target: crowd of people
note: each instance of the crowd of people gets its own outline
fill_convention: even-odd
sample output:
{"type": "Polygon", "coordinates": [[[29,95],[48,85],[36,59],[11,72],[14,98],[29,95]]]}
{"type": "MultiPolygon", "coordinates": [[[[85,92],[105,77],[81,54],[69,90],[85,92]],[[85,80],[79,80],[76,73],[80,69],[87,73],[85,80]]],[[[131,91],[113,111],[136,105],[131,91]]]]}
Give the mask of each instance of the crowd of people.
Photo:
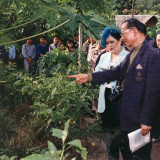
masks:
{"type": "MultiPolygon", "coordinates": [[[[74,35],[74,40],[69,40],[65,43],[57,35],[53,37],[53,43],[49,45],[47,44],[47,40],[44,35],[39,38],[40,42],[37,46],[33,44],[32,43],[32,39],[27,39],[25,44],[23,44],[21,52],[20,57],[24,59],[24,70],[29,73],[32,72],[32,66],[35,66],[37,57],[40,57],[44,55],[48,52],[50,52],[55,48],[59,48],[63,51],[67,51],[71,53],[76,51],[74,50],[79,48],[79,37],[78,33],[74,35]]],[[[109,51],[105,46],[100,44],[101,40],[96,41],[93,37],[91,37],[85,36],[86,40],[83,44],[83,46],[82,50],[85,56],[91,67],[91,71],[95,71],[95,68],[99,61],[101,55],[109,51]]],[[[12,43],[6,50],[5,46],[0,46],[0,59],[3,59],[4,61],[13,62],[16,57],[16,49],[14,45],[12,43]]],[[[146,39],[155,49],[156,47],[158,52],[159,52],[160,44],[160,33],[156,35],[156,40],[155,40],[147,35],[146,34],[146,39]]],[[[42,72],[41,68],[39,68],[39,72],[41,73],[42,72]]],[[[123,44],[123,42],[120,43],[123,44]]]]}
{"type": "MultiPolygon", "coordinates": [[[[27,39],[25,44],[22,45],[21,53],[19,56],[19,58],[24,60],[24,70],[29,73],[33,72],[31,71],[33,67],[31,66],[35,66],[37,58],[40,57],[44,56],[47,52],[51,52],[54,48],[58,48],[62,50],[62,51],[66,51],[70,53],[74,53],[77,48],[78,50],[79,44],[79,35],[78,33],[74,35],[74,40],[68,40],[65,42],[57,35],[56,34],[53,38],[53,42],[49,45],[47,44],[47,40],[45,36],[41,36],[39,39],[39,43],[40,42],[36,47],[36,45],[32,43],[32,39],[30,38],[27,39]]],[[[87,37],[86,35],[86,41],[84,42],[82,50],[92,68],[92,72],[94,70],[96,61],[99,54],[104,53],[105,53],[105,49],[100,45],[100,40],[99,40],[96,42],[93,37],[87,37]]],[[[2,46],[0,46],[0,59],[3,59],[6,63],[11,62],[15,60],[16,56],[16,49],[14,45],[12,44],[8,46],[10,47],[2,46]]],[[[38,67],[39,69],[39,73],[43,72],[42,71],[40,67],[38,67]]]]}
{"type": "MultiPolygon", "coordinates": [[[[75,52],[75,48],[76,50],[78,46],[78,42],[76,40],[77,35],[75,35],[75,41],[69,40],[67,41],[66,46],[63,42],[60,38],[60,37],[56,35],[56,36],[53,37],[53,43],[49,45],[47,44],[47,40],[44,35],[40,37],[40,42],[37,46],[37,47],[33,44],[31,39],[27,39],[26,42],[27,43],[22,46],[22,55],[24,59],[24,70],[29,73],[31,72],[32,66],[34,66],[36,62],[35,63],[36,57],[40,57],[44,56],[47,52],[52,52],[52,50],[56,48],[60,48],[63,51],[68,51],[70,53],[75,52]]],[[[42,69],[40,65],[38,67],[38,72],[41,73],[42,73],[42,69]]]]}

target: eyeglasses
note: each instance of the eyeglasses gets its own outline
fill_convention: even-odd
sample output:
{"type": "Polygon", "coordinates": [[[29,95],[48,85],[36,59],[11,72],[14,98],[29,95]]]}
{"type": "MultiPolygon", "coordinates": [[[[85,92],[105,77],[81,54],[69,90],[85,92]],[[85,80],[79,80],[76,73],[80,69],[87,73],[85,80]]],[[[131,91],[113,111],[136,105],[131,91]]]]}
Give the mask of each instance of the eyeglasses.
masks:
{"type": "Polygon", "coordinates": [[[125,34],[125,33],[129,32],[132,28],[129,29],[123,32],[121,32],[121,36],[124,36],[125,34]]]}

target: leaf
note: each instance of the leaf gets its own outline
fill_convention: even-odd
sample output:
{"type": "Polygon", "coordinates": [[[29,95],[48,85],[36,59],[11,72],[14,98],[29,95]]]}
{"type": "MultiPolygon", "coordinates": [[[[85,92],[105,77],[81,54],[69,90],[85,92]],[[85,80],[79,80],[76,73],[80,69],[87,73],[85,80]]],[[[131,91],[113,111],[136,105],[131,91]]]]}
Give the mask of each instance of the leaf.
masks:
{"type": "Polygon", "coordinates": [[[61,139],[63,135],[62,132],[62,130],[53,128],[52,131],[52,136],[54,136],[61,139]]]}
{"type": "Polygon", "coordinates": [[[76,160],[76,157],[75,157],[70,160],[76,160]]]}
{"type": "Polygon", "coordinates": [[[69,124],[70,120],[67,120],[67,122],[65,124],[64,130],[68,133],[69,124]]]}
{"type": "Polygon", "coordinates": [[[74,30],[78,29],[79,24],[76,22],[69,21],[68,24],[71,30],[72,31],[76,31],[74,30]]]}
{"type": "Polygon", "coordinates": [[[21,80],[17,80],[14,84],[15,85],[20,85],[21,84],[21,80]]]}
{"type": "Polygon", "coordinates": [[[46,129],[49,127],[52,121],[52,119],[50,118],[47,123],[46,129]]]}
{"type": "Polygon", "coordinates": [[[57,151],[57,149],[55,145],[50,141],[48,141],[48,148],[51,154],[57,151]]]}
{"type": "Polygon", "coordinates": [[[27,91],[29,87],[28,86],[24,86],[22,89],[22,95],[24,95],[27,91]]]}
{"type": "Polygon", "coordinates": [[[3,160],[9,160],[9,157],[5,155],[3,156],[1,156],[0,159],[3,160]]]}
{"type": "Polygon", "coordinates": [[[86,160],[87,158],[87,152],[86,148],[82,147],[81,150],[81,157],[86,160]]]}
{"type": "Polygon", "coordinates": [[[46,156],[38,154],[34,154],[32,155],[31,155],[21,159],[22,160],[48,160],[46,156]]]}
{"type": "Polygon", "coordinates": [[[96,22],[105,26],[107,26],[111,25],[111,22],[110,21],[106,21],[104,18],[97,14],[92,15],[94,16],[94,17],[90,19],[96,22]]]}
{"type": "Polygon", "coordinates": [[[67,143],[69,144],[69,145],[80,148],[82,147],[81,141],[78,139],[74,139],[76,140],[73,140],[67,143]]]}
{"type": "Polygon", "coordinates": [[[51,160],[58,160],[60,159],[61,150],[58,151],[54,152],[51,153],[53,154],[51,154],[48,152],[45,153],[45,155],[48,159],[49,160],[50,160],[51,157],[51,160]],[[55,159],[53,159],[53,158],[54,158],[55,159]]]}
{"type": "Polygon", "coordinates": [[[57,90],[56,86],[52,91],[51,95],[53,96],[57,90]]]}
{"type": "Polygon", "coordinates": [[[74,22],[80,23],[82,20],[82,16],[79,14],[75,14],[74,18],[74,22]]]}
{"type": "Polygon", "coordinates": [[[17,158],[17,156],[13,156],[9,159],[11,160],[15,160],[13,159],[17,158]]]}

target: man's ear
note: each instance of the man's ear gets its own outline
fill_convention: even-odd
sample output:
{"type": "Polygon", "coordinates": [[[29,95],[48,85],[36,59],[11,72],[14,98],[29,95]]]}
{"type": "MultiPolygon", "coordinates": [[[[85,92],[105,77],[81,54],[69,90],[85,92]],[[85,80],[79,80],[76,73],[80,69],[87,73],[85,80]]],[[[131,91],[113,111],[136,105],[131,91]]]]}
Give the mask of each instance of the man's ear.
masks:
{"type": "Polygon", "coordinates": [[[138,29],[135,27],[132,28],[132,29],[134,33],[134,35],[138,35],[136,34],[139,33],[138,29]]]}

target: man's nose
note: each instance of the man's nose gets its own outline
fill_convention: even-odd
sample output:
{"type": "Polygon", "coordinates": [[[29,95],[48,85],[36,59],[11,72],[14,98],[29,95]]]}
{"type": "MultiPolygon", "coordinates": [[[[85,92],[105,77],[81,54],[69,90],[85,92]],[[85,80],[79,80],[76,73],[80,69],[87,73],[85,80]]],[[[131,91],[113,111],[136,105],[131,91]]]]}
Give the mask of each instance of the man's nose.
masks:
{"type": "Polygon", "coordinates": [[[124,37],[122,35],[121,40],[124,41],[124,37]]]}

